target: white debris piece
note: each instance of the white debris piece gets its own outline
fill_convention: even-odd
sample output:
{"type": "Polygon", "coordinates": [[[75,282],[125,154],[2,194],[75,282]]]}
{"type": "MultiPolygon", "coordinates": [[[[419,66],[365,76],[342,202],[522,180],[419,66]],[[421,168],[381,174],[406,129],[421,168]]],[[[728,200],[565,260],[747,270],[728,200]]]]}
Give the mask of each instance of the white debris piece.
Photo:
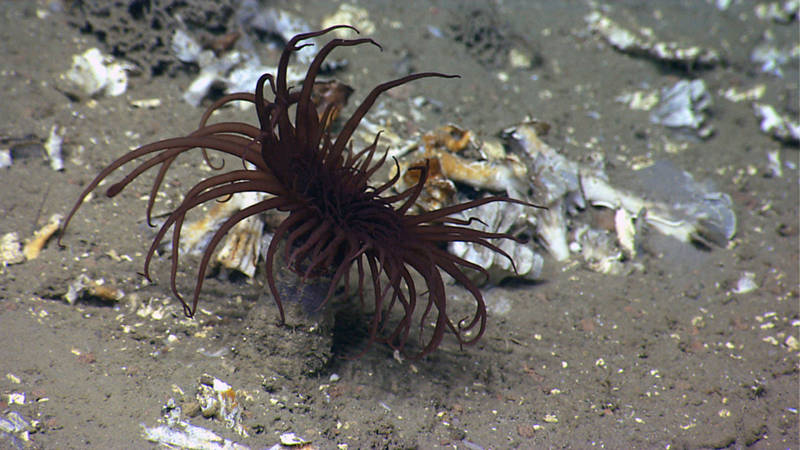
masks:
{"type": "MultiPolygon", "coordinates": [[[[231,229],[222,240],[212,261],[212,265],[219,265],[226,269],[237,270],[251,277],[255,274],[261,251],[261,245],[264,223],[263,216],[254,216],[240,222],[231,229]]],[[[205,249],[213,234],[222,224],[227,219],[238,211],[253,205],[265,199],[266,195],[262,193],[250,192],[235,193],[228,201],[215,203],[205,216],[183,227],[181,233],[181,251],[193,254],[201,254],[205,249]]],[[[171,246],[171,238],[166,241],[171,246]]]]}
{"type": "Polygon", "coordinates": [[[25,261],[25,257],[22,251],[22,245],[17,232],[9,232],[0,237],[0,265],[4,266],[21,263],[25,261]]]}
{"type": "Polygon", "coordinates": [[[790,46],[778,44],[771,30],[767,30],[764,34],[761,41],[753,49],[751,53],[751,61],[759,65],[761,71],[778,77],[783,79],[783,66],[794,60],[795,66],[797,63],[796,59],[800,58],[800,44],[795,43],[790,46]]]}
{"type": "Polygon", "coordinates": [[[775,1],[760,3],[755,6],[754,10],[757,17],[763,20],[772,20],[781,23],[789,23],[794,20],[798,20],[798,15],[800,11],[800,0],[784,0],[782,1],[775,1]]]}
{"type": "Polygon", "coordinates": [[[201,45],[185,31],[181,29],[176,29],[173,35],[171,47],[177,58],[179,60],[186,63],[192,63],[197,62],[199,56],[202,51],[201,45]]]}
{"type": "MultiPolygon", "coordinates": [[[[291,12],[267,6],[257,0],[243,0],[236,10],[236,21],[240,28],[245,30],[252,29],[265,34],[278,36],[286,42],[296,35],[316,30],[303,18],[291,12]]],[[[316,51],[312,48],[303,48],[296,52],[297,61],[303,64],[308,64],[313,58],[316,51]]],[[[239,39],[248,52],[256,54],[247,32],[239,39]]],[[[351,24],[351,22],[340,22],[351,24]]]]}
{"type": "Polygon", "coordinates": [[[223,438],[209,430],[185,421],[179,421],[171,426],[162,425],[149,428],[142,424],[145,439],[169,447],[186,449],[209,450],[249,450],[250,447],[223,438]]]}
{"type": "MultiPolygon", "coordinates": [[[[474,243],[458,241],[449,243],[449,251],[455,255],[480,266],[489,272],[491,282],[495,283],[509,277],[518,277],[531,280],[537,279],[541,273],[543,262],[543,258],[532,250],[529,244],[521,243],[508,239],[488,239],[490,243],[496,245],[508,254],[512,260],[490,249],[474,243]]],[[[474,221],[470,226],[479,230],[498,233],[508,233],[526,226],[526,210],[533,209],[524,205],[495,202],[465,211],[461,211],[459,218],[467,220],[472,217],[478,218],[481,222],[474,221]]]]}
{"type": "Polygon", "coordinates": [[[767,153],[767,168],[766,166],[768,176],[780,178],[783,174],[781,159],[780,150],[768,150],[767,153]]]}
{"type": "Polygon", "coordinates": [[[288,446],[296,446],[305,445],[311,442],[299,436],[293,432],[287,432],[289,433],[284,433],[280,435],[280,441],[281,445],[288,446]]]}
{"type": "Polygon", "coordinates": [[[749,293],[755,290],[759,287],[756,281],[756,274],[753,272],[746,271],[748,272],[744,272],[738,280],[736,286],[732,291],[736,294],[744,294],[749,293]]]}
{"type": "MultiPolygon", "coordinates": [[[[347,3],[342,3],[337,10],[333,14],[322,19],[322,27],[325,28],[340,24],[349,24],[355,27],[363,34],[370,35],[374,33],[376,28],[374,23],[370,20],[368,10],[362,7],[347,3]]],[[[350,36],[350,33],[347,29],[337,30],[338,37],[343,38],[350,36]]]]}
{"type": "Polygon", "coordinates": [[[719,53],[715,50],[679,42],[659,41],[650,28],[630,29],[623,27],[607,16],[596,10],[584,17],[589,26],[589,31],[599,34],[612,46],[622,52],[635,55],[646,55],[656,60],[671,63],[679,63],[689,67],[697,65],[714,65],[720,62],[719,53]]]}
{"type": "Polygon", "coordinates": [[[800,121],[795,121],[788,117],[782,116],[778,114],[774,107],[768,104],[754,103],[753,107],[756,116],[761,120],[760,127],[764,133],[772,136],[780,141],[797,143],[800,142],[800,121]]]}
{"type": "Polygon", "coordinates": [[[51,168],[56,171],[60,171],[64,170],[64,165],[62,151],[63,138],[59,132],[59,128],[58,125],[53,125],[48,138],[44,145],[44,146],[51,168]]]}
{"type": "Polygon", "coordinates": [[[4,168],[9,167],[13,164],[13,160],[12,155],[10,149],[0,149],[0,169],[4,168]]]}
{"type": "Polygon", "coordinates": [[[705,112],[712,104],[711,97],[703,80],[697,79],[691,81],[683,79],[671,87],[663,88],[660,103],[652,111],[650,117],[651,122],[661,124],[668,127],[680,128],[685,127],[697,130],[700,137],[709,137],[713,130],[710,126],[704,126],[707,118],[705,112]]]}
{"type": "Polygon", "coordinates": [[[97,48],[91,48],[80,55],[74,55],[72,67],[63,75],[66,79],[72,82],[84,91],[87,95],[92,96],[103,94],[111,96],[119,96],[127,90],[127,71],[133,70],[134,66],[128,63],[114,61],[113,57],[104,54],[97,48]]]}

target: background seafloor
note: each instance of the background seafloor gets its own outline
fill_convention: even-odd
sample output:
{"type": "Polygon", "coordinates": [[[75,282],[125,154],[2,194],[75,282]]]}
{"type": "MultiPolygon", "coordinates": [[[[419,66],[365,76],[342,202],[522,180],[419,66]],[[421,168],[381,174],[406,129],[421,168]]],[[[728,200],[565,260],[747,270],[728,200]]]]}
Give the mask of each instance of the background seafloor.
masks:
{"type": "MultiPolygon", "coordinates": [[[[436,353],[415,364],[398,362],[382,347],[357,360],[338,360],[324,376],[286,378],[254,324],[251,308],[270,321],[272,305],[255,303],[260,289],[248,283],[211,279],[206,282],[199,320],[187,323],[163,283],[144,286],[138,274],[149,231],[142,225],[144,186],[110,201],[99,198],[83,206],[62,250],[51,241],[39,258],[0,269],[0,411],[37,421],[35,433],[0,434],[0,447],[41,448],[145,448],[141,425],[155,426],[169,397],[192,397],[201,374],[208,373],[243,391],[245,439],[217,421],[197,417],[189,420],[254,449],[272,446],[280,434],[291,430],[321,448],[433,448],[630,447],[641,448],[798,448],[798,148],[761,133],[750,101],[731,102],[721,93],[764,85],[762,101],[798,118],[798,50],[780,67],[783,74],[765,73],[751,59],[752,50],[769,38],[777,49],[798,48],[796,11],[784,24],[756,12],[793,2],[592,2],[517,2],[361,2],[375,28],[370,34],[384,46],[384,52],[343,49],[350,66],[335,75],[355,88],[354,101],[370,87],[409,68],[461,74],[457,82],[416,83],[387,98],[387,108],[404,108],[410,96],[422,95],[442,106],[426,110],[422,130],[453,122],[487,136],[530,115],[553,125],[545,141],[579,162],[589,150],[607,154],[610,177],[626,178],[632,161],[666,159],[700,179],[711,179],[734,200],[739,230],[731,246],[706,251],[673,242],[655,243],[642,257],[645,270],[619,277],[591,272],[578,263],[559,264],[547,258],[540,284],[509,283],[484,290],[488,303],[511,306],[492,310],[488,331],[478,345],[462,351],[448,339],[436,353]],[[589,31],[584,16],[606,8],[613,17],[632,19],[659,37],[717,49],[725,61],[707,68],[681,68],[617,51],[589,31]],[[614,100],[626,91],[658,88],[695,77],[704,80],[714,100],[708,114],[714,135],[701,140],[649,122],[649,115],[614,100]],[[127,295],[113,306],[91,298],[69,306],[61,298],[67,285],[82,272],[122,289],[127,295]],[[528,67],[514,69],[500,55],[508,43],[521,44],[534,57],[528,67]],[[744,273],[753,272],[757,288],[741,295],[733,292],[744,273]],[[769,150],[780,156],[781,174],[768,161],[769,150]]],[[[70,66],[72,56],[96,45],[108,53],[98,35],[111,39],[113,21],[96,20],[91,34],[68,8],[97,3],[42,1],[0,3],[0,138],[14,153],[14,164],[0,171],[0,232],[28,237],[53,213],[63,213],[101,166],[133,146],[193,130],[202,110],[180,100],[193,75],[161,61],[160,75],[133,77],[125,95],[77,101],[58,90],[58,77],[70,66]],[[53,172],[35,144],[45,139],[54,123],[65,131],[66,170],[53,172]],[[161,98],[161,106],[152,110],[131,107],[130,100],[161,98]]],[[[309,1],[271,4],[294,13],[316,27],[340,7],[340,2],[309,1]]],[[[118,26],[148,34],[141,6],[170,12],[170,1],[117,2],[139,6],[115,11],[118,26]]],[[[196,160],[175,165],[179,180],[197,177],[196,160]]],[[[208,3],[198,2],[181,13],[190,21],[208,3]]],[[[180,286],[187,290],[193,276],[182,276],[180,286]]],[[[455,296],[465,296],[460,287],[450,287],[455,296]]]]}

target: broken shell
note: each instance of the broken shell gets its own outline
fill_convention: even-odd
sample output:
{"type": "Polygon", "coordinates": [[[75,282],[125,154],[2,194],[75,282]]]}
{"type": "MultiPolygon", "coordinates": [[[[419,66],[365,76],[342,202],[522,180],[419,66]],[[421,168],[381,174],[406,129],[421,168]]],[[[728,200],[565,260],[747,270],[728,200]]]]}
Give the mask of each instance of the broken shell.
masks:
{"type": "Polygon", "coordinates": [[[215,82],[225,83],[225,76],[231,69],[242,61],[243,57],[240,53],[235,51],[229,52],[218,58],[214,55],[213,51],[207,50],[202,52],[198,56],[198,61],[201,67],[201,72],[192,82],[183,95],[183,99],[192,106],[198,106],[210,91],[215,82]]]}
{"type": "Polygon", "coordinates": [[[422,138],[424,145],[427,149],[444,149],[453,152],[460,152],[469,146],[473,139],[473,135],[471,131],[464,129],[452,124],[439,127],[432,131],[424,134],[422,138]]]}
{"type": "Polygon", "coordinates": [[[779,23],[789,23],[796,19],[800,10],[800,3],[796,0],[785,0],[766,3],[761,3],[755,6],[754,10],[757,18],[764,20],[772,20],[779,23]]]}
{"type": "Polygon", "coordinates": [[[280,441],[281,445],[288,446],[298,446],[305,445],[311,442],[299,436],[292,432],[287,433],[280,434],[280,441]]]}
{"type": "Polygon", "coordinates": [[[96,280],[90,278],[84,274],[80,274],[74,281],[69,284],[68,290],[63,297],[71,306],[85,293],[92,297],[106,301],[115,302],[122,300],[125,295],[124,291],[113,286],[106,285],[105,280],[101,278],[96,280]]]}
{"type": "Polygon", "coordinates": [[[23,249],[23,253],[28,260],[36,259],[47,242],[60,227],[60,223],[63,218],[61,214],[55,213],[49,218],[48,223],[39,230],[35,232],[33,238],[26,243],[23,249]]]}
{"type": "Polygon", "coordinates": [[[48,138],[44,145],[45,151],[50,163],[51,168],[56,171],[62,171],[64,168],[62,153],[63,138],[59,132],[59,128],[58,125],[53,125],[48,138]]]}
{"type": "Polygon", "coordinates": [[[536,226],[536,233],[546,250],[558,261],[566,261],[570,256],[567,232],[567,219],[565,215],[564,202],[560,199],[549,204],[548,209],[540,211],[537,215],[536,226]]]}
{"type": "Polygon", "coordinates": [[[660,41],[653,35],[652,30],[643,28],[637,29],[630,29],[623,27],[607,16],[598,11],[594,11],[585,17],[591,32],[598,34],[612,46],[621,52],[636,55],[645,55],[655,60],[670,63],[680,63],[689,68],[700,66],[713,66],[720,62],[720,56],[716,50],[704,48],[683,43],[660,41]]]}
{"type": "Polygon", "coordinates": [[[154,109],[160,106],[162,102],[160,98],[148,98],[150,99],[131,100],[130,105],[136,108],[150,109],[154,109]]]}
{"type": "Polygon", "coordinates": [[[754,103],[753,107],[756,116],[761,120],[760,127],[763,133],[773,136],[777,140],[789,143],[796,143],[800,142],[800,122],[792,120],[790,117],[778,114],[774,107],[768,104],[754,103]]]}
{"type": "Polygon", "coordinates": [[[587,225],[583,225],[576,232],[576,241],[580,244],[581,250],[581,254],[590,269],[596,272],[613,275],[623,274],[626,270],[623,261],[623,254],[616,246],[610,233],[603,230],[592,229],[587,225]]]}
{"type": "Polygon", "coordinates": [[[13,164],[13,160],[12,155],[10,149],[0,149],[0,169],[9,167],[13,164]]]}
{"type": "Polygon", "coordinates": [[[771,177],[777,177],[779,178],[783,176],[783,169],[782,167],[780,150],[767,150],[767,175],[771,177]]]}
{"type": "MultiPolygon", "coordinates": [[[[509,255],[511,259],[480,245],[470,242],[453,242],[448,246],[451,253],[484,268],[490,274],[490,283],[496,283],[508,277],[519,277],[530,280],[535,280],[540,276],[543,264],[543,258],[534,252],[528,244],[518,242],[508,239],[489,239],[489,242],[499,247],[509,255]]],[[[460,213],[460,218],[464,220],[476,218],[481,220],[472,222],[471,227],[485,231],[500,233],[509,233],[513,234],[515,230],[526,227],[526,211],[528,207],[518,204],[502,204],[498,202],[493,202],[472,209],[467,212],[460,213]]]]}
{"type": "MultiPolygon", "coordinates": [[[[255,216],[239,223],[226,234],[218,250],[212,260],[212,264],[240,271],[249,276],[254,276],[261,250],[260,245],[262,239],[264,220],[262,216],[255,216]]],[[[206,215],[197,220],[186,225],[181,232],[181,250],[193,254],[197,254],[203,251],[215,232],[223,222],[236,212],[259,202],[266,198],[264,194],[248,192],[234,194],[228,201],[215,203],[210,209],[206,215]]]]}
{"type": "Polygon", "coordinates": [[[758,284],[756,280],[756,274],[753,272],[746,271],[748,272],[744,272],[738,280],[736,286],[732,291],[736,294],[744,294],[749,293],[759,288],[758,284]]]}
{"type": "MultiPolygon", "coordinates": [[[[362,34],[369,35],[373,34],[375,30],[375,24],[370,20],[368,11],[364,8],[345,3],[339,6],[336,12],[329,16],[324,18],[321,22],[322,29],[341,24],[348,24],[358,29],[362,34]]],[[[350,36],[349,30],[336,30],[337,37],[344,38],[350,36]]]]}
{"type": "Polygon", "coordinates": [[[25,261],[25,256],[22,250],[22,245],[16,232],[10,232],[3,235],[0,239],[0,263],[4,266],[21,263],[25,261]]]}
{"type": "MultiPolygon", "coordinates": [[[[514,150],[528,157],[530,166],[528,175],[535,180],[535,184],[540,188],[535,190],[537,202],[541,202],[545,206],[549,206],[571,193],[580,191],[579,172],[579,165],[575,162],[569,160],[540,139],[538,130],[540,126],[533,122],[527,122],[505,129],[502,134],[514,150]]],[[[586,205],[579,204],[578,203],[578,208],[586,205]]]]}
{"type": "Polygon", "coordinates": [[[616,233],[619,244],[628,259],[633,259],[636,255],[636,229],[634,223],[635,217],[623,208],[616,210],[614,220],[616,233]]]}
{"type": "Polygon", "coordinates": [[[644,220],[660,232],[686,242],[692,241],[709,242],[724,246],[727,241],[732,238],[736,230],[736,219],[730,198],[727,194],[717,192],[707,183],[696,183],[691,175],[674,167],[670,162],[660,161],[637,172],[640,179],[641,196],[625,190],[614,188],[605,180],[588,172],[583,174],[581,178],[584,195],[591,204],[615,208],[622,207],[632,214],[645,209],[644,220]]]}
{"type": "Polygon", "coordinates": [[[144,438],[152,442],[156,442],[170,448],[218,449],[235,450],[249,450],[249,447],[243,445],[221,437],[213,432],[202,427],[196,426],[184,421],[179,421],[170,425],[163,425],[149,428],[142,424],[144,438]]]}
{"type": "Polygon", "coordinates": [[[198,57],[202,50],[202,46],[192,37],[185,31],[181,29],[176,29],[172,38],[171,47],[177,59],[183,62],[190,63],[197,62],[198,57]]]}
{"type": "Polygon", "coordinates": [[[223,268],[237,270],[250,277],[254,276],[260,252],[261,239],[263,234],[264,222],[262,218],[256,216],[252,216],[241,221],[234,226],[226,236],[222,246],[218,251],[215,259],[223,268]]]}
{"type": "MultiPolygon", "coordinates": [[[[800,44],[795,43],[790,46],[781,45],[777,43],[773,32],[768,29],[764,34],[760,43],[751,51],[751,61],[760,65],[761,72],[769,73],[783,79],[783,66],[790,62],[797,60],[800,55],[800,44]]],[[[796,67],[796,61],[794,61],[796,67]]]]}
{"type": "Polygon", "coordinates": [[[7,413],[5,417],[0,417],[0,443],[9,443],[15,448],[21,449],[30,447],[22,443],[30,443],[29,433],[36,432],[40,425],[39,421],[30,421],[16,411],[12,411],[7,413]]]}
{"type": "Polygon", "coordinates": [[[709,137],[713,130],[710,126],[704,126],[706,121],[705,110],[711,106],[712,102],[711,97],[706,88],[704,81],[700,79],[689,81],[683,79],[671,87],[662,89],[660,102],[652,111],[650,117],[651,122],[674,128],[686,127],[698,130],[698,135],[704,138],[709,137]]]}
{"type": "Polygon", "coordinates": [[[65,78],[73,83],[88,95],[93,96],[102,93],[112,96],[118,96],[124,93],[127,87],[127,71],[135,68],[130,64],[126,63],[114,62],[113,57],[105,55],[97,48],[91,48],[79,56],[74,54],[72,68],[64,74],[65,78]]]}

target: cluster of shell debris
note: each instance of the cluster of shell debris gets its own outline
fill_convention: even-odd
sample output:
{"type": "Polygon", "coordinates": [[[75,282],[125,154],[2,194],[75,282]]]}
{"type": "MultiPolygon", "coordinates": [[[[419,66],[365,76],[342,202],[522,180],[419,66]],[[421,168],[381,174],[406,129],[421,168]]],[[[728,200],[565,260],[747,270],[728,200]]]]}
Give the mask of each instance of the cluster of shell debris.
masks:
{"type": "MultiPolygon", "coordinates": [[[[406,169],[427,159],[431,166],[431,174],[415,207],[420,211],[439,208],[468,199],[467,195],[504,194],[540,205],[547,209],[512,205],[489,204],[463,213],[463,218],[480,218],[474,225],[495,232],[509,233],[530,238],[528,244],[502,239],[495,243],[513,257],[516,271],[508,259],[475,245],[459,242],[451,245],[450,251],[488,269],[494,282],[514,276],[536,281],[544,264],[543,252],[560,262],[579,257],[593,270],[613,274],[625,273],[641,265],[637,255],[649,229],[683,241],[709,246],[725,246],[736,232],[736,218],[728,195],[715,190],[712,184],[699,181],[664,160],[638,170],[642,182],[637,186],[615,186],[604,170],[603,155],[598,154],[589,165],[572,161],[544,142],[539,136],[548,128],[546,124],[530,121],[502,130],[497,137],[477,142],[473,133],[454,125],[447,125],[422,135],[420,139],[405,139],[398,136],[385,119],[380,125],[366,120],[361,139],[374,139],[373,129],[382,129],[393,150],[390,155],[398,158],[401,177],[395,189],[402,190],[417,182],[416,173],[406,169]],[[606,211],[611,218],[606,225],[596,225],[586,209],[606,211]]],[[[270,218],[262,217],[236,227],[227,235],[215,257],[216,264],[252,276],[265,246],[272,236],[268,233],[270,218]]],[[[260,195],[244,194],[215,206],[202,218],[188,226],[183,237],[185,250],[200,251],[221,220],[259,200],[260,195]]]]}
{"type": "MultiPolygon", "coordinates": [[[[228,429],[233,429],[240,437],[247,438],[249,435],[242,423],[243,401],[253,402],[252,397],[245,391],[240,390],[236,391],[228,383],[205,373],[200,378],[194,398],[188,397],[178,385],[172,385],[172,396],[162,408],[162,424],[151,427],[141,424],[144,439],[171,448],[249,450],[249,446],[225,438],[205,427],[190,423],[189,418],[205,419],[214,422],[220,422],[228,429]]],[[[279,442],[269,448],[270,450],[291,449],[311,450],[315,448],[309,441],[292,432],[279,435],[279,442]]]]}

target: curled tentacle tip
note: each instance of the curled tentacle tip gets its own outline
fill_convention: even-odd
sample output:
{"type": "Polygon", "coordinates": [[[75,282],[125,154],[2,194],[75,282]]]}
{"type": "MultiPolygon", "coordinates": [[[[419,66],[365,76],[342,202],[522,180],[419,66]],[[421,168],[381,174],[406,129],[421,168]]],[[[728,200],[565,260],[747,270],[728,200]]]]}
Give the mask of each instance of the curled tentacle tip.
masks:
{"type": "Polygon", "coordinates": [[[123,190],[125,186],[121,181],[110,186],[106,191],[106,196],[110,198],[112,198],[117,195],[123,190]]]}

